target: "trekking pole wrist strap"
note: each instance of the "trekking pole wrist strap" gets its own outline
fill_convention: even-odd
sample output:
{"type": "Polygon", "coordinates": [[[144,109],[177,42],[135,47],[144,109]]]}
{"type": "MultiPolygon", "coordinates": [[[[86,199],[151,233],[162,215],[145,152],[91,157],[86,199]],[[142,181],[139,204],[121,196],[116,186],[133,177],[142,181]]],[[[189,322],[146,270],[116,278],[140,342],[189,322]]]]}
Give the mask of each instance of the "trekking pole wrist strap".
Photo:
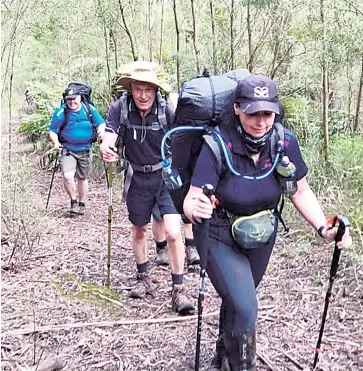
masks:
{"type": "Polygon", "coordinates": [[[318,235],[322,238],[325,239],[325,236],[323,234],[324,229],[328,228],[327,227],[326,225],[321,225],[323,226],[320,226],[317,230],[318,235]]]}

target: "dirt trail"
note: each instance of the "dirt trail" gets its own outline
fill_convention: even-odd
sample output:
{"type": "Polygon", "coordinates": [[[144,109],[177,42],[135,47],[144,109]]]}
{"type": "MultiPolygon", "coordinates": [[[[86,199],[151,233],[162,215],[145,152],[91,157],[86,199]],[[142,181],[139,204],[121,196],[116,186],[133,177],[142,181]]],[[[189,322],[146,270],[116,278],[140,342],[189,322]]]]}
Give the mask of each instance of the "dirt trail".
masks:
{"type": "MultiPolygon", "coordinates": [[[[93,176],[90,181],[90,192],[85,216],[76,218],[68,217],[68,200],[62,187],[60,173],[56,174],[48,213],[43,212],[52,172],[39,169],[39,155],[29,152],[17,154],[31,169],[32,175],[27,191],[39,218],[40,235],[30,252],[26,246],[20,246],[8,265],[13,243],[2,247],[2,370],[18,370],[16,364],[30,367],[35,360],[60,359],[65,365],[65,370],[173,370],[178,371],[193,370],[196,328],[196,318],[188,319],[175,316],[170,306],[170,271],[151,264],[151,273],[158,285],[156,297],[139,300],[127,298],[128,289],[134,284],[135,268],[130,240],[130,226],[124,204],[119,203],[121,195],[116,181],[114,188],[114,211],[112,235],[111,291],[105,288],[107,249],[107,192],[105,176],[93,176]]],[[[258,351],[260,356],[257,370],[298,370],[311,365],[318,334],[327,284],[332,250],[321,244],[306,225],[292,225],[293,233],[284,238],[280,235],[267,272],[259,289],[258,351]]],[[[363,370],[363,265],[350,263],[343,253],[339,274],[334,284],[336,299],[330,307],[323,343],[324,352],[320,356],[321,370],[363,370]]],[[[202,335],[201,370],[206,370],[212,356],[218,329],[217,317],[220,301],[208,279],[207,281],[205,314],[213,314],[205,318],[202,335]]],[[[185,274],[187,289],[197,303],[199,271],[195,270],[185,274]]],[[[154,245],[150,234],[149,242],[151,263],[154,258],[154,245]]]]}

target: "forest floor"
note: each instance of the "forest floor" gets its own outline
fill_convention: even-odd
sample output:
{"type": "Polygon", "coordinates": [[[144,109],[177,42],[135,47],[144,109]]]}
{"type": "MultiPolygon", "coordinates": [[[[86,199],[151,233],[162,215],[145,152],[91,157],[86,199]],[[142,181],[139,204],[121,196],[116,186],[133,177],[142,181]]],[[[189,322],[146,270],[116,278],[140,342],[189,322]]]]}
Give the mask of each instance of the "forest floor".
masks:
{"type": "MultiPolygon", "coordinates": [[[[170,270],[154,265],[155,249],[150,232],[148,243],[152,275],[159,285],[155,297],[137,300],[128,298],[128,292],[135,282],[135,268],[130,235],[131,227],[125,206],[121,201],[120,176],[114,183],[114,202],[112,226],[111,289],[105,287],[107,252],[107,188],[104,173],[94,173],[90,180],[90,190],[85,216],[72,218],[68,215],[69,203],[62,185],[60,172],[56,172],[48,212],[45,208],[52,173],[39,167],[40,154],[20,142],[12,166],[19,164],[30,171],[29,181],[23,189],[23,198],[18,197],[18,203],[28,204],[30,219],[24,214],[18,221],[19,229],[1,249],[1,325],[2,337],[1,348],[2,370],[52,370],[44,365],[45,360],[62,363],[65,370],[73,371],[92,370],[166,370],[175,371],[194,370],[197,316],[181,317],[171,311],[171,289],[170,270]],[[27,239],[23,238],[23,245],[16,237],[27,230],[27,239]]],[[[280,233],[266,274],[258,289],[259,308],[258,325],[258,371],[288,371],[311,369],[322,316],[333,249],[323,244],[303,221],[294,222],[287,219],[292,231],[286,236],[280,233]]],[[[329,306],[318,370],[363,370],[363,264],[343,251],[337,278],[333,287],[335,299],[329,306]]],[[[218,316],[220,300],[207,278],[201,349],[201,370],[207,370],[214,351],[214,346],[218,331],[218,316]]],[[[190,270],[186,268],[185,281],[187,290],[197,306],[199,282],[199,268],[190,270]]]]}

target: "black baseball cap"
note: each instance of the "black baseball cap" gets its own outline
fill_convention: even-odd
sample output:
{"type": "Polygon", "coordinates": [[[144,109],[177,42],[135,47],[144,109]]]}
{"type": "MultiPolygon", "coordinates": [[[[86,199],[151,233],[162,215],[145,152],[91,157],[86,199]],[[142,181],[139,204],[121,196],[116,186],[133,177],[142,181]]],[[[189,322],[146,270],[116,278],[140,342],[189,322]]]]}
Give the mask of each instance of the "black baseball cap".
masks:
{"type": "Polygon", "coordinates": [[[80,92],[77,90],[73,88],[67,88],[65,92],[65,99],[75,99],[79,94],[80,96],[80,92]]]}
{"type": "Polygon", "coordinates": [[[246,78],[239,81],[235,93],[235,102],[239,104],[243,112],[247,114],[251,114],[262,111],[266,111],[273,112],[280,115],[280,110],[278,102],[277,89],[275,82],[266,76],[262,75],[250,75],[246,78]]]}

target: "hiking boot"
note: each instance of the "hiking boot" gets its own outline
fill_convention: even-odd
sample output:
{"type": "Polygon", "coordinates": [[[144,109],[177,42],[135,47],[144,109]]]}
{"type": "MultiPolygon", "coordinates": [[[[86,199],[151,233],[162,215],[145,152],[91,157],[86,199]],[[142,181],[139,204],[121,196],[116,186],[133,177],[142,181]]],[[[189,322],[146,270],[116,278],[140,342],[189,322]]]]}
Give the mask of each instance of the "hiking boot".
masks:
{"type": "Polygon", "coordinates": [[[231,371],[227,356],[225,355],[221,357],[220,356],[219,354],[215,354],[213,358],[209,367],[208,371],[231,371]]]}
{"type": "Polygon", "coordinates": [[[185,250],[187,263],[189,265],[196,265],[200,263],[200,258],[197,250],[195,246],[185,246],[185,250]]]}
{"type": "Polygon", "coordinates": [[[256,371],[256,337],[255,330],[253,329],[248,332],[242,334],[234,333],[224,334],[224,342],[228,356],[228,360],[232,370],[241,371],[239,370],[248,371],[256,371]]]}
{"type": "Polygon", "coordinates": [[[169,265],[168,256],[166,248],[165,248],[158,250],[157,248],[156,257],[156,265],[161,266],[165,266],[169,265]]]}
{"type": "Polygon", "coordinates": [[[72,215],[77,215],[79,211],[79,205],[77,200],[71,200],[71,204],[70,213],[72,215]]]}
{"type": "Polygon", "coordinates": [[[209,370],[212,371],[232,371],[229,364],[227,355],[224,342],[225,320],[226,311],[225,309],[225,305],[223,302],[220,308],[219,327],[219,333],[218,338],[216,342],[216,349],[215,354],[211,362],[209,370]]]}
{"type": "Polygon", "coordinates": [[[184,288],[182,284],[174,284],[172,290],[172,310],[180,314],[189,314],[189,313],[194,311],[194,306],[190,300],[188,298],[184,292],[184,288]]]}
{"type": "Polygon", "coordinates": [[[221,335],[220,335],[216,343],[216,352],[213,358],[209,367],[209,371],[231,371],[225,349],[224,344],[223,336],[221,335]]]}
{"type": "Polygon", "coordinates": [[[152,284],[150,276],[147,272],[143,273],[137,273],[137,282],[133,289],[130,291],[129,296],[133,298],[142,298],[147,294],[152,294],[153,290],[152,284]]]}
{"type": "Polygon", "coordinates": [[[78,213],[80,215],[84,215],[85,213],[85,203],[81,202],[79,202],[78,213]]]}

